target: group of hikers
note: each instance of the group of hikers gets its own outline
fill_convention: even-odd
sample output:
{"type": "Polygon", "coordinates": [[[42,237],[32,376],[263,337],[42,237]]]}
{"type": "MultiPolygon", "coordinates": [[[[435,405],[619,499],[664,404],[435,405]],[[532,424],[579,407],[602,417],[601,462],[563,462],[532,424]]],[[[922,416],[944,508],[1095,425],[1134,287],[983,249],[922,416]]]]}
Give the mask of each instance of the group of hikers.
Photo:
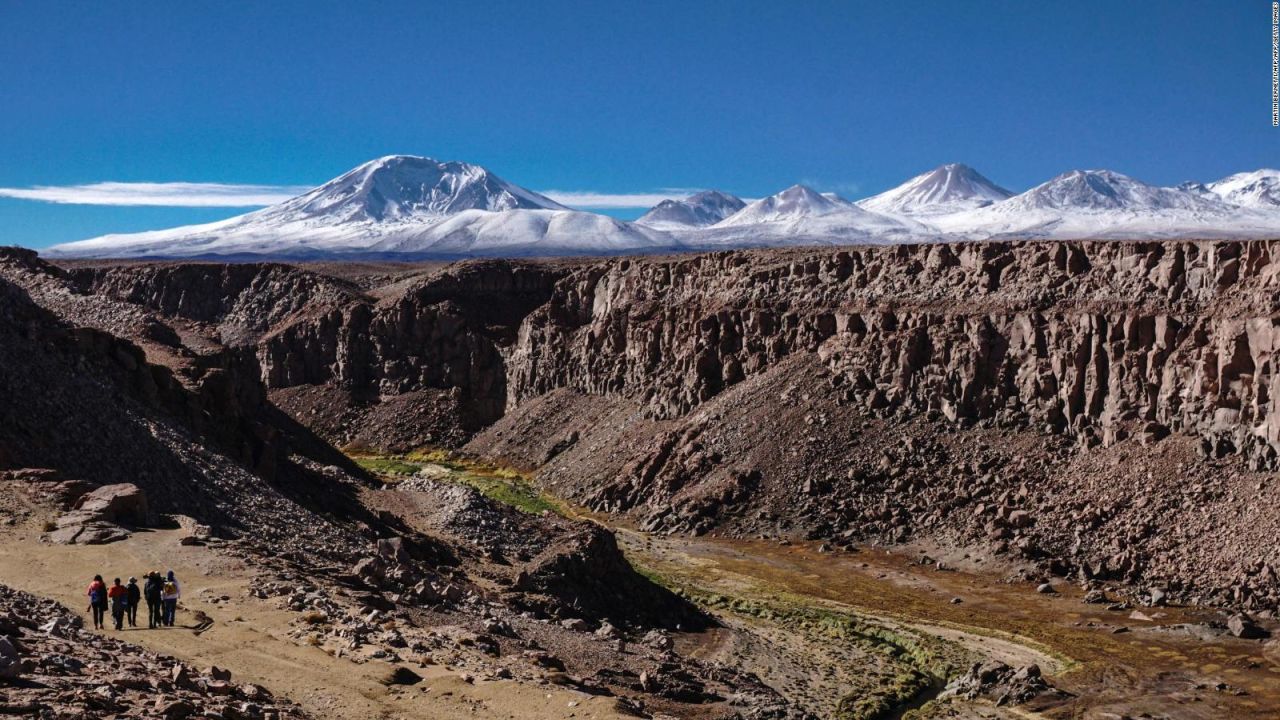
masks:
{"type": "Polygon", "coordinates": [[[101,575],[95,575],[88,589],[89,610],[92,614],[95,629],[104,629],[105,612],[110,609],[115,629],[122,630],[127,619],[128,627],[136,627],[138,607],[144,599],[148,609],[148,628],[154,628],[174,625],[178,600],[181,595],[181,587],[172,570],[163,576],[158,571],[146,573],[144,585],[140,588],[135,577],[128,578],[127,584],[122,584],[120,578],[115,578],[111,586],[107,586],[101,575]]]}

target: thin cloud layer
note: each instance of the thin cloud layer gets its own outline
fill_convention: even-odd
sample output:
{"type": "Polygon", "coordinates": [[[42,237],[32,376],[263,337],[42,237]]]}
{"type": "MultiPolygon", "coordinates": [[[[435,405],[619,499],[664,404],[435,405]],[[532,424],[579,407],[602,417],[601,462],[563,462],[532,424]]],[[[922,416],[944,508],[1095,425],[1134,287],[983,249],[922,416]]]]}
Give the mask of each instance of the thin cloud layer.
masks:
{"type": "MultiPolygon", "coordinates": [[[[28,188],[0,188],[0,197],[64,204],[123,206],[214,207],[251,207],[272,205],[292,198],[311,190],[311,186],[285,186],[238,184],[176,182],[160,183],[136,182],[100,182],[96,183],[62,186],[36,186],[28,188]]],[[[612,193],[553,190],[541,193],[560,203],[571,207],[605,209],[649,208],[665,200],[683,198],[698,190],[673,188],[655,192],[639,193],[612,193]]]]}
{"type": "Polygon", "coordinates": [[[175,182],[166,183],[126,182],[101,182],[97,183],[65,186],[39,186],[28,188],[0,188],[0,197],[14,198],[61,204],[127,206],[217,207],[241,207],[264,206],[282,202],[310,190],[311,186],[285,186],[175,182]]]}

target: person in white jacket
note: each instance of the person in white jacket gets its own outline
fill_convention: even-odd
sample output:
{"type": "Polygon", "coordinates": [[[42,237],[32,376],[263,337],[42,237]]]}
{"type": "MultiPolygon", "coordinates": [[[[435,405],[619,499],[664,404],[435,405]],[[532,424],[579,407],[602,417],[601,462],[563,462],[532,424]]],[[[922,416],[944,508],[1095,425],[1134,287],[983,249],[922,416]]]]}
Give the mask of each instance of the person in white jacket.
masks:
{"type": "Polygon", "coordinates": [[[181,594],[181,587],[175,576],[174,572],[170,569],[162,586],[161,599],[163,607],[163,625],[171,627],[175,622],[177,604],[181,594]]]}

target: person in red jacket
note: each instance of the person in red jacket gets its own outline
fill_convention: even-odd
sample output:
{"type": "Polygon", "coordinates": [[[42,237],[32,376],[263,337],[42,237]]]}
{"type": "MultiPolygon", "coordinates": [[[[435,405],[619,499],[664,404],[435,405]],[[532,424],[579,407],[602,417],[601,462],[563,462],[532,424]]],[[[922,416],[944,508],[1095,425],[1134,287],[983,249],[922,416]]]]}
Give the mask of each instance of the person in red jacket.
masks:
{"type": "Polygon", "coordinates": [[[111,602],[111,612],[116,630],[121,630],[128,605],[128,591],[126,587],[121,584],[120,578],[114,578],[114,584],[108,589],[107,594],[111,602]]]}
{"type": "Polygon", "coordinates": [[[92,614],[95,629],[102,629],[105,611],[108,603],[107,589],[101,575],[95,575],[86,593],[89,601],[88,609],[92,614]]]}

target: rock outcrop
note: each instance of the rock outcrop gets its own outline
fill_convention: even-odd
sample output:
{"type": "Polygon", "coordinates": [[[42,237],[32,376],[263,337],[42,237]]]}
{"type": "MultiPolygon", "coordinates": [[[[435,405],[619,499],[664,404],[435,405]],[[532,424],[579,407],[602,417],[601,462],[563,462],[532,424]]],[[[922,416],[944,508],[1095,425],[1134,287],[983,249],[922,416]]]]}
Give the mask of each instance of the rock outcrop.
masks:
{"type": "Polygon", "coordinates": [[[144,527],[155,522],[155,518],[148,505],[145,493],[133,483],[121,483],[100,487],[85,493],[74,501],[72,510],[59,518],[57,522],[57,530],[49,534],[50,541],[62,544],[104,544],[126,538],[130,534],[127,527],[144,527]]]}
{"type": "MultiPolygon", "coordinates": [[[[47,468],[95,487],[131,483],[147,495],[145,512],[183,513],[220,527],[227,536],[249,536],[261,542],[298,543],[303,534],[317,554],[344,546],[352,531],[333,523],[316,521],[313,509],[359,520],[359,509],[348,501],[360,479],[355,466],[271,405],[252,365],[242,364],[234,353],[212,353],[175,366],[158,362],[133,337],[122,337],[105,328],[134,328],[133,309],[106,298],[80,296],[63,272],[24,250],[4,250],[0,252],[0,468],[47,468]]],[[[92,510],[65,519],[59,539],[85,542],[114,540],[124,531],[92,510]]],[[[102,513],[115,514],[113,505],[102,513]]]]}

